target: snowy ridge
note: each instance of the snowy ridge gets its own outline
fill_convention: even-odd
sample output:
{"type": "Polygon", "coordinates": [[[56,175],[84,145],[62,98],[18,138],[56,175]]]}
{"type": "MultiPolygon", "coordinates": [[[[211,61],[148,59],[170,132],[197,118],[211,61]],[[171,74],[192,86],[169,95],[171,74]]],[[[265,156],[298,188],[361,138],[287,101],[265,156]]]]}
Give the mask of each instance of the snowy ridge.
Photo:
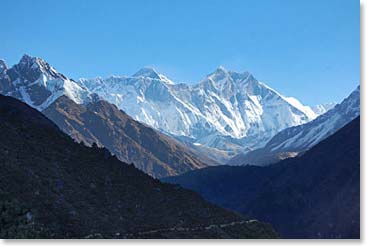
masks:
{"type": "Polygon", "coordinates": [[[91,97],[91,93],[84,87],[72,80],[59,73],[51,66],[46,62],[40,58],[24,55],[18,64],[9,69],[6,68],[6,65],[0,65],[5,68],[0,77],[0,81],[3,86],[1,93],[5,95],[12,96],[21,100],[31,106],[41,111],[46,108],[60,96],[65,95],[74,101],[79,104],[89,101],[91,97]]]}
{"type": "Polygon", "coordinates": [[[317,116],[309,107],[304,106],[295,99],[290,100],[257,80],[249,72],[241,73],[230,71],[220,67],[195,85],[177,84],[167,82],[165,78],[153,69],[143,68],[131,77],[123,76],[115,76],[104,79],[99,78],[78,80],[81,86],[88,88],[90,92],[97,94],[116,105],[134,118],[164,132],[177,137],[187,137],[193,140],[193,143],[228,151],[235,153],[255,148],[261,146],[274,135],[281,130],[293,126],[305,123],[313,119],[317,116]]]}
{"type": "Polygon", "coordinates": [[[227,164],[236,165],[241,165],[246,163],[250,163],[253,165],[265,165],[273,163],[284,158],[292,157],[307,150],[326,138],[333,134],[341,128],[360,115],[360,87],[358,86],[348,97],[334,107],[330,104],[327,105],[332,108],[318,117],[314,120],[302,125],[291,127],[279,132],[263,147],[247,153],[238,155],[231,159],[227,164]]]}
{"type": "Polygon", "coordinates": [[[337,104],[338,103],[331,102],[333,103],[328,103],[317,105],[311,107],[312,109],[317,115],[321,115],[334,108],[337,104]]]}
{"type": "Polygon", "coordinates": [[[284,142],[280,143],[276,141],[277,137],[276,135],[268,144],[272,151],[275,151],[283,149],[291,150],[304,149],[308,149],[332,134],[355,118],[360,114],[360,87],[358,86],[343,102],[337,105],[331,110],[305,125],[284,130],[284,132],[280,132],[279,135],[283,134],[288,135],[288,133],[292,132],[292,137],[289,136],[284,142]]]}
{"type": "Polygon", "coordinates": [[[296,98],[292,97],[284,97],[285,100],[293,106],[301,111],[306,113],[309,118],[314,119],[319,115],[313,111],[311,107],[302,105],[296,98]]]}
{"type": "Polygon", "coordinates": [[[162,81],[168,84],[173,84],[175,83],[162,74],[158,73],[154,68],[148,67],[144,67],[132,76],[133,77],[139,77],[146,78],[157,79],[162,81]]]}
{"type": "Polygon", "coordinates": [[[18,98],[40,111],[45,109],[60,96],[65,95],[78,104],[91,102],[96,95],[117,106],[135,119],[174,137],[181,139],[185,138],[186,145],[215,148],[221,151],[226,151],[228,156],[258,148],[264,146],[267,141],[281,130],[306,123],[314,119],[317,115],[310,107],[302,105],[298,100],[284,96],[256,79],[248,72],[241,73],[230,71],[221,66],[196,84],[191,85],[183,84],[176,84],[165,76],[148,67],[143,68],[131,76],[112,76],[108,78],[81,79],[77,81],[70,79],[58,72],[46,62],[40,58],[24,55],[19,63],[8,69],[4,62],[0,62],[0,93],[18,98]]]}

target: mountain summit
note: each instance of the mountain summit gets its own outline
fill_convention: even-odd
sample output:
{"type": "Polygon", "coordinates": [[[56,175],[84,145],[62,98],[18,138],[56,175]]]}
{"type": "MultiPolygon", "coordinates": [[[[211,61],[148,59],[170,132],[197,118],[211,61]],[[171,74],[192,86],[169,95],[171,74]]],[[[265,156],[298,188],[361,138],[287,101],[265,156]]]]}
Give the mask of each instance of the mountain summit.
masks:
{"type": "Polygon", "coordinates": [[[18,64],[14,66],[15,71],[16,71],[20,74],[27,80],[30,82],[34,82],[36,80],[42,75],[44,75],[48,77],[48,79],[54,79],[58,78],[62,79],[66,79],[67,78],[63,75],[59,73],[50,65],[45,61],[42,59],[38,57],[32,57],[26,54],[23,56],[18,64]]]}
{"type": "Polygon", "coordinates": [[[155,79],[160,79],[160,77],[158,73],[156,72],[154,68],[149,67],[145,67],[141,69],[132,76],[135,77],[147,77],[155,79]]]}
{"type": "Polygon", "coordinates": [[[83,79],[75,81],[66,77],[40,58],[24,55],[19,63],[8,69],[4,64],[0,76],[0,93],[14,97],[41,111],[45,109],[58,98],[65,95],[77,104],[86,104],[92,101],[95,93],[110,103],[114,104],[133,118],[180,140],[189,146],[194,147],[199,151],[209,152],[205,148],[211,148],[210,153],[216,153],[215,159],[226,159],[240,152],[246,152],[263,146],[270,138],[283,129],[308,122],[318,116],[308,107],[303,105],[294,98],[286,97],[282,95],[258,80],[248,72],[239,73],[220,67],[196,84],[189,85],[183,84],[176,84],[152,68],[145,67],[132,76],[114,76],[109,78],[83,79]]]}
{"type": "Polygon", "coordinates": [[[168,84],[175,84],[165,76],[161,74],[158,73],[154,68],[148,67],[144,67],[134,74],[132,77],[139,77],[155,79],[163,81],[167,83],[168,84]]]}
{"type": "Polygon", "coordinates": [[[42,110],[47,107],[60,96],[65,95],[77,103],[83,103],[89,101],[91,98],[91,93],[85,88],[83,88],[74,81],[68,78],[54,69],[54,68],[41,58],[24,55],[21,59],[19,63],[8,69],[6,66],[2,66],[4,70],[0,74],[0,94],[11,96],[16,98],[39,110],[42,110]]]}
{"type": "Polygon", "coordinates": [[[215,71],[209,74],[206,78],[215,81],[217,81],[225,79],[232,79],[233,81],[237,81],[237,82],[245,80],[245,79],[251,75],[252,76],[251,74],[247,72],[239,73],[234,71],[228,70],[224,67],[223,66],[219,66],[215,71]]]}
{"type": "Polygon", "coordinates": [[[182,140],[190,146],[202,150],[201,146],[213,148],[219,151],[220,158],[230,155],[260,147],[279,131],[289,127],[305,123],[313,119],[317,116],[309,107],[303,105],[295,99],[291,100],[265,85],[248,72],[240,73],[228,70],[223,67],[219,67],[198,83],[192,85],[167,83],[163,76],[152,69],[145,68],[136,73],[133,77],[114,77],[103,79],[80,80],[81,85],[86,87],[92,92],[98,94],[106,100],[117,106],[135,119],[182,140]]]}

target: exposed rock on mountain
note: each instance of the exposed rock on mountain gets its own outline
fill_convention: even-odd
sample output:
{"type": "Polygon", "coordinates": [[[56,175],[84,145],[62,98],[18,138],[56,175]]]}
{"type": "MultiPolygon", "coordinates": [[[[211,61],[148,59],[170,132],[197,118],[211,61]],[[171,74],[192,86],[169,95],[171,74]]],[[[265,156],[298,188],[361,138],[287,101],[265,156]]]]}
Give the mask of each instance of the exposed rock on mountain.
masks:
{"type": "Polygon", "coordinates": [[[91,96],[89,92],[74,81],[70,79],[58,72],[46,62],[40,58],[24,55],[19,63],[8,69],[3,65],[2,67],[5,67],[0,75],[0,92],[1,94],[14,97],[39,110],[43,110],[60,96],[65,95],[77,103],[84,103],[91,100],[91,96]]]}

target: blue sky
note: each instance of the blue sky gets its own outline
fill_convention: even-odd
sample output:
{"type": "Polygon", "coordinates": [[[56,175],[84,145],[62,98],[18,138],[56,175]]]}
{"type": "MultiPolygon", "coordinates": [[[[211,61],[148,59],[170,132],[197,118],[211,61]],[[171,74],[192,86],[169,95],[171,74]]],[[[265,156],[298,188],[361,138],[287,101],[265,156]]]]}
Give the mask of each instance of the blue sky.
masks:
{"type": "Polygon", "coordinates": [[[151,66],[175,81],[195,83],[221,65],[231,70],[251,72],[257,78],[287,96],[293,96],[310,105],[333,101],[339,102],[359,84],[359,0],[310,0],[306,1],[294,0],[224,0],[220,1],[208,0],[192,0],[178,1],[170,0],[98,1],[87,0],[35,1],[1,0],[1,11],[0,57],[6,60],[9,66],[16,63],[24,53],[44,58],[61,72],[71,78],[117,75],[131,75],[143,66],[151,66]]]}

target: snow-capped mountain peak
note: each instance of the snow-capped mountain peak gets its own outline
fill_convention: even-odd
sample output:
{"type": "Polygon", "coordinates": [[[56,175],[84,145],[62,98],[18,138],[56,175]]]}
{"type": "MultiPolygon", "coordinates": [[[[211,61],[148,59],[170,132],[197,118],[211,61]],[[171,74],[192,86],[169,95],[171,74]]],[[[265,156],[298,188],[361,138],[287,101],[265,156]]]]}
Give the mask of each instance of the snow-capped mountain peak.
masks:
{"type": "Polygon", "coordinates": [[[158,72],[153,68],[151,67],[145,67],[141,69],[132,76],[135,77],[148,77],[154,79],[160,79],[158,72]]]}
{"type": "Polygon", "coordinates": [[[41,58],[37,57],[32,57],[26,54],[24,55],[23,55],[19,63],[15,65],[14,64],[14,69],[17,73],[21,75],[29,82],[33,82],[39,78],[42,75],[46,76],[49,79],[54,79],[58,78],[63,79],[67,79],[65,76],[60,73],[57,72],[55,68],[54,68],[48,63],[41,58]]]}
{"type": "Polygon", "coordinates": [[[251,74],[247,72],[241,73],[229,70],[222,66],[219,66],[216,70],[208,75],[207,76],[202,82],[205,82],[206,80],[210,80],[217,84],[220,84],[218,83],[229,81],[239,83],[237,82],[242,82],[250,76],[251,74]]]}
{"type": "Polygon", "coordinates": [[[17,66],[18,68],[22,69],[26,69],[28,68],[32,70],[40,70],[44,72],[47,72],[47,68],[51,68],[51,67],[47,62],[40,58],[36,57],[32,57],[26,54],[24,55],[23,55],[20,61],[17,66]]]}
{"type": "Polygon", "coordinates": [[[118,77],[103,79],[94,79],[81,81],[91,92],[96,93],[126,112],[135,119],[179,138],[187,138],[203,146],[217,148],[234,153],[240,150],[254,148],[263,144],[279,131],[288,127],[305,123],[315,118],[310,109],[294,99],[292,101],[288,99],[258,80],[248,72],[241,73],[228,70],[223,67],[219,67],[197,84],[190,85],[167,83],[165,77],[151,68],[143,68],[131,77],[118,77]]]}
{"type": "Polygon", "coordinates": [[[234,71],[228,70],[222,66],[220,66],[213,72],[208,75],[202,80],[199,83],[196,87],[200,88],[208,92],[211,91],[216,93],[221,96],[229,98],[239,91],[248,91],[244,87],[245,84],[251,82],[249,81],[254,81],[254,83],[259,83],[249,72],[239,73],[234,71]]]}
{"type": "Polygon", "coordinates": [[[25,102],[29,105],[41,111],[47,107],[60,96],[65,95],[77,103],[82,103],[90,99],[90,93],[87,89],[82,87],[74,81],[68,78],[59,72],[45,61],[43,59],[36,57],[32,57],[24,54],[19,63],[10,68],[3,71],[4,75],[0,76],[0,93],[6,95],[12,96],[25,102]]]}
{"type": "Polygon", "coordinates": [[[175,84],[165,76],[159,73],[154,68],[144,67],[132,76],[113,76],[108,78],[82,79],[75,81],[64,76],[42,59],[25,55],[18,64],[9,69],[5,70],[5,75],[0,75],[0,93],[13,96],[40,110],[44,109],[59,97],[65,95],[77,103],[87,103],[93,100],[93,92],[123,110],[135,119],[178,138],[201,144],[201,146],[215,148],[233,154],[243,151],[263,146],[270,138],[283,129],[305,123],[311,120],[315,117],[311,110],[295,99],[283,96],[247,72],[240,73],[220,67],[196,84],[175,84]]]}
{"type": "Polygon", "coordinates": [[[173,85],[174,83],[164,75],[157,72],[154,68],[150,67],[144,67],[134,74],[132,77],[138,77],[149,78],[153,79],[160,80],[168,84],[169,84],[173,85]]]}
{"type": "Polygon", "coordinates": [[[284,99],[293,106],[299,110],[305,113],[309,118],[313,120],[314,119],[319,115],[313,111],[311,107],[307,106],[305,106],[299,101],[296,98],[292,97],[285,97],[283,96],[284,99]]]}
{"type": "Polygon", "coordinates": [[[228,70],[223,67],[224,66],[219,66],[214,72],[208,75],[208,78],[210,78],[214,80],[216,80],[218,78],[222,78],[229,75],[228,70]]]}

